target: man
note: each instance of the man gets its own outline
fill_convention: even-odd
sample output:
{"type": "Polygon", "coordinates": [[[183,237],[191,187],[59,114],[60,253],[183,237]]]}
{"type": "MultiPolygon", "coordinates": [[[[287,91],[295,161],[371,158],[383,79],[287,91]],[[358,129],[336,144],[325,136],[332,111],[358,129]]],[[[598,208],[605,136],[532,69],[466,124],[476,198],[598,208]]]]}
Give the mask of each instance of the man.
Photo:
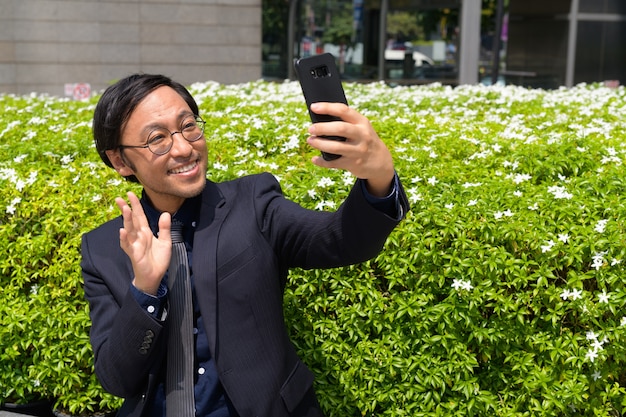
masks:
{"type": "Polygon", "coordinates": [[[105,390],[126,399],[118,416],[175,416],[173,396],[181,386],[167,386],[167,374],[176,370],[169,360],[167,344],[178,337],[170,318],[173,293],[169,268],[172,257],[172,224],[184,224],[183,235],[190,267],[193,305],[193,367],[191,400],[196,416],[237,416],[242,417],[323,416],[313,389],[313,375],[297,356],[284,324],[282,298],[289,267],[328,268],[361,262],[378,254],[388,235],[408,210],[407,199],[396,175],[390,153],[364,116],[342,104],[318,103],[311,110],[340,117],[342,121],[311,125],[308,143],[317,150],[343,155],[332,163],[314,156],[314,165],[348,170],[359,178],[343,205],[334,213],[307,210],[285,199],[275,178],[268,174],[254,175],[223,183],[207,181],[207,148],[197,104],[184,87],[166,77],[157,75],[132,75],[107,88],[96,107],[93,124],[95,145],[103,161],[129,180],[139,182],[143,188],[142,199],[128,192],[128,200],[115,199],[122,215],[83,236],[81,265],[92,323],[90,338],[95,354],[95,370],[105,390]],[[345,136],[346,143],[321,139],[322,135],[345,136]]]}

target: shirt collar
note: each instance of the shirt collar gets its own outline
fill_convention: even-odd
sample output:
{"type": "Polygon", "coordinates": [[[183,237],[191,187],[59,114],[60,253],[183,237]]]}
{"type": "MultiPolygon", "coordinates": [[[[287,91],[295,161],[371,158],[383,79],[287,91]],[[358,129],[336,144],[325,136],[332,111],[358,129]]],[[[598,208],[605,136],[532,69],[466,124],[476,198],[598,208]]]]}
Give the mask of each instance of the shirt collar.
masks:
{"type": "MultiPolygon", "coordinates": [[[[184,226],[184,241],[191,243],[197,220],[199,215],[199,211],[201,204],[201,195],[186,199],[183,204],[175,214],[172,219],[181,222],[184,226]]],[[[158,210],[153,207],[144,190],[142,193],[141,203],[147,218],[150,227],[152,231],[156,236],[158,232],[158,220],[161,214],[158,210]]]]}

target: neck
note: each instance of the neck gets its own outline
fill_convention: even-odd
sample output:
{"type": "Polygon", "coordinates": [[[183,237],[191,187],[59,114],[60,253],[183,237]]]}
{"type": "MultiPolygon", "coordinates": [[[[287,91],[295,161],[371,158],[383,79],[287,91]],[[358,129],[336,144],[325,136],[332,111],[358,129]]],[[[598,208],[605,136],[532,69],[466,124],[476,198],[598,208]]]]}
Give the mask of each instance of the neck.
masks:
{"type": "Polygon", "coordinates": [[[144,196],[149,203],[153,207],[160,212],[168,212],[173,217],[176,212],[178,211],[185,201],[186,199],[182,197],[168,196],[169,197],[159,196],[156,198],[149,193],[144,190],[144,196]]]}

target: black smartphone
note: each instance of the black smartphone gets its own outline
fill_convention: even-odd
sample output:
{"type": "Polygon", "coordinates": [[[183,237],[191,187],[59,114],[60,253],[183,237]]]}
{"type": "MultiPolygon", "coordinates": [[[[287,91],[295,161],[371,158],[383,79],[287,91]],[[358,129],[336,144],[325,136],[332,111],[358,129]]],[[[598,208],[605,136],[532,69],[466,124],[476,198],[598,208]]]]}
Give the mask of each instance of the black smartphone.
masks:
{"type": "MultiPolygon", "coordinates": [[[[328,52],[323,54],[310,56],[298,59],[294,63],[295,70],[298,77],[309,112],[312,123],[323,122],[336,121],[341,119],[334,116],[313,113],[310,109],[311,104],[317,102],[338,102],[348,104],[341,82],[340,75],[336,65],[334,56],[328,52]]],[[[339,155],[322,152],[322,157],[326,160],[333,160],[341,157],[339,155]]],[[[347,139],[340,136],[323,136],[324,138],[333,140],[344,141],[347,139]]]]}

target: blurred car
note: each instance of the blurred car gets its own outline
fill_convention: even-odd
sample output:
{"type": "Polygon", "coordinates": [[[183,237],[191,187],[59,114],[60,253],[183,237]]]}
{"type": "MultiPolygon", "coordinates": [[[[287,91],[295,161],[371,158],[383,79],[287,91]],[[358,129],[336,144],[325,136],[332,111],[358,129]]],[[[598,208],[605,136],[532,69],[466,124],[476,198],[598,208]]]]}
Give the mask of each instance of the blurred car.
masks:
{"type": "MultiPolygon", "coordinates": [[[[394,61],[399,63],[403,62],[405,58],[405,54],[411,54],[410,50],[404,49],[386,49],[384,55],[385,61],[394,61]]],[[[416,51],[412,51],[412,57],[415,62],[415,66],[418,67],[426,65],[434,65],[434,61],[429,57],[423,53],[416,51]]]]}

